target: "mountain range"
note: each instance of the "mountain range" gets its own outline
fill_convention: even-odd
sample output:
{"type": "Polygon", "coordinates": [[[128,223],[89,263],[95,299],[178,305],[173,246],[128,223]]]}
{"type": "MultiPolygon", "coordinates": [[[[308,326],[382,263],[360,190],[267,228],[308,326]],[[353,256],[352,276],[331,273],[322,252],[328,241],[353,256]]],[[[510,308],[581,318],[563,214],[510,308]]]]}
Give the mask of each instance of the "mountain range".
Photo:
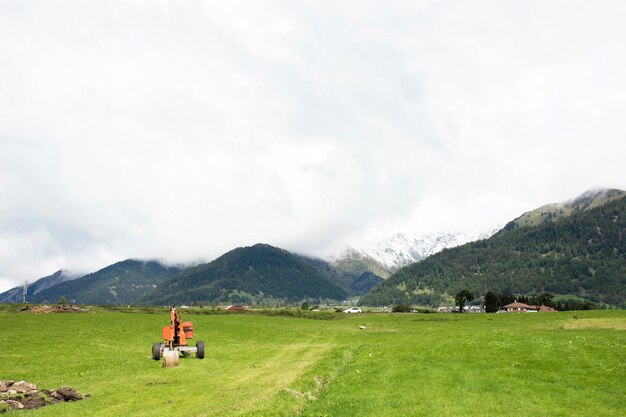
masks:
{"type": "Polygon", "coordinates": [[[156,261],[146,261],[129,259],[108,266],[96,272],[71,280],[62,282],[38,292],[29,297],[29,301],[34,303],[57,302],[62,296],[72,303],[108,305],[131,304],[136,303],[139,298],[157,286],[181,272],[181,267],[168,266],[156,261]]]}
{"type": "MultiPolygon", "coordinates": [[[[266,305],[304,300],[321,300],[326,299],[339,300],[362,295],[383,279],[368,271],[353,273],[341,271],[322,259],[302,256],[268,245],[259,244],[251,247],[237,248],[211,262],[184,268],[177,266],[167,266],[157,261],[127,260],[115,263],[93,273],[77,278],[60,271],[48,277],[43,278],[30,285],[27,300],[32,303],[54,303],[63,297],[70,303],[107,305],[134,304],[144,304],[243,303],[255,305],[266,305]]],[[[22,302],[22,287],[16,287],[0,295],[2,302],[22,302]]]]}
{"type": "MultiPolygon", "coordinates": [[[[29,285],[27,298],[31,302],[56,302],[61,296],[74,303],[94,304],[243,303],[255,305],[267,305],[304,300],[341,300],[360,296],[360,303],[368,305],[410,304],[435,305],[447,301],[460,289],[469,289],[478,295],[490,290],[523,294],[542,291],[574,295],[595,301],[618,305],[626,299],[626,286],[624,208],[626,193],[620,190],[592,190],[566,203],[546,205],[522,214],[496,233],[490,232],[475,237],[453,232],[424,235],[396,234],[387,239],[355,245],[328,260],[299,255],[264,244],[235,249],[208,263],[188,267],[168,266],[156,261],[126,260],[81,277],[58,271],[29,285]]],[[[0,302],[21,302],[22,288],[16,287],[0,295],[0,302]]]]}
{"type": "Polygon", "coordinates": [[[487,238],[498,230],[488,232],[474,235],[458,232],[444,232],[425,234],[417,234],[397,233],[383,239],[366,241],[354,247],[350,247],[338,256],[331,257],[331,264],[343,270],[357,269],[364,266],[371,272],[387,279],[392,273],[403,267],[422,260],[435,253],[447,248],[455,247],[471,241],[487,238]]]}

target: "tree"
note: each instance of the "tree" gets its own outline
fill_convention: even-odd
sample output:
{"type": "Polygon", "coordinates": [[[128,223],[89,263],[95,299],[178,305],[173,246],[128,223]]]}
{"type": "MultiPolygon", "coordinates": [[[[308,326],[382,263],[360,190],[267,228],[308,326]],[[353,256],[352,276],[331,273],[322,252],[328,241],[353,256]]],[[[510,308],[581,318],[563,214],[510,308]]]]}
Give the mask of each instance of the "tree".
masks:
{"type": "Polygon", "coordinates": [[[553,307],[553,302],[552,300],[554,296],[550,293],[549,292],[545,292],[536,297],[536,304],[539,305],[543,305],[551,307],[553,307]]]}
{"type": "Polygon", "coordinates": [[[492,291],[487,291],[484,296],[484,304],[485,312],[488,313],[494,313],[498,311],[500,307],[499,302],[499,298],[498,294],[492,291]]]}
{"type": "Polygon", "coordinates": [[[65,296],[63,294],[58,300],[58,304],[66,305],[68,302],[65,296]]]}
{"type": "Polygon", "coordinates": [[[411,306],[407,305],[394,305],[392,308],[392,312],[406,313],[411,312],[412,309],[411,306]]]}
{"type": "Polygon", "coordinates": [[[455,300],[456,304],[459,308],[459,312],[462,313],[466,302],[471,301],[474,299],[474,298],[473,294],[469,292],[470,291],[466,289],[462,289],[455,297],[455,300]]]}

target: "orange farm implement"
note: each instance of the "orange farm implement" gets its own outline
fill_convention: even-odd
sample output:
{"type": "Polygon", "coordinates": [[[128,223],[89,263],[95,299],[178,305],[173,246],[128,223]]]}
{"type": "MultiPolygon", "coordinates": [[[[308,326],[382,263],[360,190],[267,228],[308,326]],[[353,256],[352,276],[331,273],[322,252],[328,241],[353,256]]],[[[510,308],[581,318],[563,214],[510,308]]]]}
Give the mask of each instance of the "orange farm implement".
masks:
{"type": "Polygon", "coordinates": [[[189,346],[187,340],[193,338],[193,327],[192,322],[182,322],[175,307],[172,307],[170,311],[170,325],[162,327],[162,342],[155,342],[152,346],[152,359],[158,360],[162,357],[164,367],[178,366],[179,360],[179,355],[188,356],[194,353],[197,359],[204,359],[204,342],[198,341],[195,347],[189,346]]]}

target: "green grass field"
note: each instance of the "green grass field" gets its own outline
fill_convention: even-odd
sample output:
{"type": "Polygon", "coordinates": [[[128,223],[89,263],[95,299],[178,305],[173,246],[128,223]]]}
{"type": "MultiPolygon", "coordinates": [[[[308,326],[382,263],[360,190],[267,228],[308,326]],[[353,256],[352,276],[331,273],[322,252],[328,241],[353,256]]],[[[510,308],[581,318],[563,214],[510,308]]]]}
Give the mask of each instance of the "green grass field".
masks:
{"type": "Polygon", "coordinates": [[[181,313],[184,320],[193,320],[197,339],[206,341],[206,359],[181,358],[179,368],[163,369],[160,363],[150,360],[151,343],[159,339],[161,326],[167,325],[168,314],[105,312],[81,314],[48,314],[16,313],[0,310],[0,335],[3,341],[0,353],[0,379],[29,380],[44,389],[67,385],[92,396],[80,402],[57,404],[30,411],[10,412],[4,415],[45,416],[474,416],[626,416],[626,311],[597,311],[518,315],[368,314],[325,320],[256,315],[206,315],[181,313]]]}

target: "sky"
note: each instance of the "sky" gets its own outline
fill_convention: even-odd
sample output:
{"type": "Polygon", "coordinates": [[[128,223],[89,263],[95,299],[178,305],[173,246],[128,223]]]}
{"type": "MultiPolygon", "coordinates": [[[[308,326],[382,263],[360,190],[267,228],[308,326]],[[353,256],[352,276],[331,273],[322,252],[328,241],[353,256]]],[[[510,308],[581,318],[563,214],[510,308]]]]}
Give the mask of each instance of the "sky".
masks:
{"type": "Polygon", "coordinates": [[[393,233],[482,232],[497,228],[531,208],[573,198],[590,188],[603,187],[626,189],[626,24],[626,2],[562,0],[360,1],[39,1],[5,0],[0,3],[0,291],[63,269],[85,274],[126,258],[157,259],[172,263],[206,262],[233,248],[263,242],[305,254],[326,257],[360,241],[387,237],[393,233]]]}

